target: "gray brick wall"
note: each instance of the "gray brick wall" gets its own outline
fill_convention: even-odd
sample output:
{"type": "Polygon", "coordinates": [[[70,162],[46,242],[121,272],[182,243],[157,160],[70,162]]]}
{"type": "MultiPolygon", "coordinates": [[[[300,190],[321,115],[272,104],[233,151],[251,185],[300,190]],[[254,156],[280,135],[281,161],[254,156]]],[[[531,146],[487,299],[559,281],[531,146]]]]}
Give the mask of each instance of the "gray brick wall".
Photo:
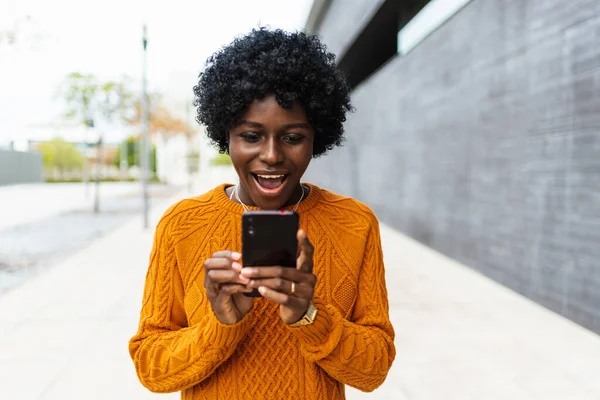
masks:
{"type": "MultiPolygon", "coordinates": [[[[357,197],[373,207],[382,220],[394,227],[596,332],[600,332],[600,0],[474,0],[405,57],[396,57],[352,92],[357,112],[347,120],[347,145],[312,163],[306,178],[336,191],[357,197]]],[[[323,29],[331,39],[332,31],[342,35],[342,30],[324,25],[335,19],[325,17],[323,29]]]]}
{"type": "Polygon", "coordinates": [[[342,55],[345,52],[369,21],[373,15],[385,0],[339,0],[337,1],[331,1],[326,13],[323,18],[318,33],[328,45],[329,50],[336,54],[342,55]]]}

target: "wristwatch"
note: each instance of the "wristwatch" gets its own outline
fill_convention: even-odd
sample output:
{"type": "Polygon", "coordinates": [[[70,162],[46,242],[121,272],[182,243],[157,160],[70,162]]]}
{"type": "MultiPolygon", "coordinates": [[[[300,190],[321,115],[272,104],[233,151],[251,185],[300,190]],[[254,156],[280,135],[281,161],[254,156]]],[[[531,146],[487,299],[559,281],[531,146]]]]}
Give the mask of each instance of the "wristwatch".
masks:
{"type": "Polygon", "coordinates": [[[308,325],[313,323],[317,315],[318,310],[317,309],[314,305],[312,301],[311,301],[305,314],[300,320],[292,324],[289,324],[290,327],[296,327],[308,325]]]}

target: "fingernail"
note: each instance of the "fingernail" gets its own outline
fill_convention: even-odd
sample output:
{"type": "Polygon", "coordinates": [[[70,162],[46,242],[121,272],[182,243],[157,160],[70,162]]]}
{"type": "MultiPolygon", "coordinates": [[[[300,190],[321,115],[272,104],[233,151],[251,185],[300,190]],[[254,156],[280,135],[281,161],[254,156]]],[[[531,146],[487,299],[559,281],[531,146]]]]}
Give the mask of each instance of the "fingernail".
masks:
{"type": "Polygon", "coordinates": [[[240,260],[241,258],[241,254],[237,252],[233,252],[232,251],[231,256],[234,260],[240,260]]]}
{"type": "Polygon", "coordinates": [[[254,274],[254,269],[246,267],[247,268],[242,268],[241,273],[242,275],[246,276],[250,276],[254,274]]]}
{"type": "Polygon", "coordinates": [[[242,265],[236,262],[233,262],[232,264],[232,268],[237,271],[238,271],[238,272],[242,270],[242,265]]]}
{"type": "Polygon", "coordinates": [[[261,295],[265,295],[267,290],[266,289],[266,288],[262,286],[258,288],[258,290],[261,295]]]}

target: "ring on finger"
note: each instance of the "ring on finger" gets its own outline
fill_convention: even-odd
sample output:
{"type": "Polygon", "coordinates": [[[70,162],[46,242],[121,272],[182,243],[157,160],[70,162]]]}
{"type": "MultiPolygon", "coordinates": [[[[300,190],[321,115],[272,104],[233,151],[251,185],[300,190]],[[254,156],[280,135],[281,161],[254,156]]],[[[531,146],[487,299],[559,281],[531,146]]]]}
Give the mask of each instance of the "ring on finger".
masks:
{"type": "Polygon", "coordinates": [[[296,287],[295,286],[295,282],[292,282],[291,285],[291,294],[294,294],[295,292],[296,287]]]}

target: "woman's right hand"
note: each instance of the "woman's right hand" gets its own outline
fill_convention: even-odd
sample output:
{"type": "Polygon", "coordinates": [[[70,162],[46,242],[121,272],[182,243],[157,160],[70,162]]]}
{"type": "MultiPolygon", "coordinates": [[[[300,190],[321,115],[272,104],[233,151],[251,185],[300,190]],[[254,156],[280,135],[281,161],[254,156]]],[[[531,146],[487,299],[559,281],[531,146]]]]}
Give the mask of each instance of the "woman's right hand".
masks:
{"type": "Polygon", "coordinates": [[[239,262],[241,258],[241,254],[230,251],[221,251],[213,254],[213,256],[204,262],[204,269],[205,273],[204,282],[208,299],[215,315],[220,322],[227,325],[232,325],[240,321],[252,308],[253,298],[243,295],[243,293],[250,293],[253,289],[246,287],[250,280],[240,274],[242,266],[239,262]]]}

